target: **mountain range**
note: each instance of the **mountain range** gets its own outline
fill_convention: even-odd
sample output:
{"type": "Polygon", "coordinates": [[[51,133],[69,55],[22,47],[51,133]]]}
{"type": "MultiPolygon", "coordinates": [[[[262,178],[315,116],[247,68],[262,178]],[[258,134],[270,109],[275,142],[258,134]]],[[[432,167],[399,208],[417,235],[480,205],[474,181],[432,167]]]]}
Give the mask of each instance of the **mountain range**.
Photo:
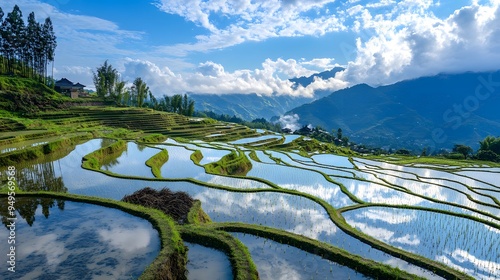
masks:
{"type": "MultiPolygon", "coordinates": [[[[354,142],[376,147],[393,148],[405,148],[415,151],[420,151],[425,148],[432,150],[452,148],[454,144],[464,144],[477,149],[479,141],[489,135],[500,136],[500,114],[498,110],[500,103],[500,71],[495,72],[473,72],[454,74],[443,74],[398,82],[394,84],[376,87],[361,84],[334,92],[317,91],[314,98],[296,97],[284,95],[261,96],[256,94],[194,94],[190,95],[199,111],[212,111],[219,114],[234,115],[246,120],[251,120],[263,117],[267,119],[283,115],[298,115],[299,119],[297,125],[307,125],[320,126],[329,131],[342,129],[344,136],[348,136],[354,142]]],[[[328,79],[344,69],[339,67],[331,70],[304,77],[289,79],[297,86],[306,86],[313,82],[316,77],[328,79]]]]}
{"type": "MultiPolygon", "coordinates": [[[[198,111],[211,111],[218,114],[226,114],[232,116],[234,115],[248,121],[258,118],[262,118],[271,119],[272,117],[279,116],[290,110],[303,104],[308,103],[332,93],[328,91],[316,91],[314,97],[295,97],[287,95],[274,95],[268,96],[255,94],[225,94],[221,95],[211,94],[189,94],[189,97],[195,101],[195,109],[198,111]]],[[[345,70],[339,66],[331,70],[319,73],[306,77],[301,77],[290,79],[294,84],[295,87],[301,85],[305,87],[314,81],[315,77],[326,79],[334,77],[337,72],[345,70]]]]}
{"type": "Polygon", "coordinates": [[[492,72],[452,74],[444,74],[399,82],[391,85],[377,87],[361,84],[335,92],[325,97],[290,110],[287,115],[298,114],[300,123],[318,125],[330,131],[341,128],[344,134],[357,143],[386,148],[406,148],[417,151],[427,147],[431,150],[443,148],[451,149],[454,144],[463,144],[471,146],[476,149],[479,141],[489,135],[500,136],[500,71],[492,72]]]}

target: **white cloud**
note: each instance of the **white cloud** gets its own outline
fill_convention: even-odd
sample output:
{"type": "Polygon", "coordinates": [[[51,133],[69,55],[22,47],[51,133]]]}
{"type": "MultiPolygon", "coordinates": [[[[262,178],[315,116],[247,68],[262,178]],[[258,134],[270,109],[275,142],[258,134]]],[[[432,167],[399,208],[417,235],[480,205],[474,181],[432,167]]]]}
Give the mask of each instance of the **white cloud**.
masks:
{"type": "Polygon", "coordinates": [[[303,65],[312,66],[321,70],[321,71],[330,70],[338,65],[333,63],[333,61],[336,59],[332,58],[315,58],[309,61],[302,61],[301,64],[303,65]]]}
{"type": "Polygon", "coordinates": [[[447,18],[443,19],[437,18],[429,9],[433,6],[433,1],[414,1],[406,0],[395,6],[391,12],[385,15],[372,15],[368,9],[358,12],[357,19],[360,29],[375,32],[370,38],[358,38],[356,46],[356,58],[349,62],[347,69],[340,77],[354,84],[359,83],[368,83],[373,85],[388,84],[425,75],[433,75],[443,72],[484,71],[497,69],[500,62],[500,54],[496,51],[500,46],[500,11],[498,1],[491,1],[491,4],[466,6],[456,11],[447,18]]]}
{"type": "Polygon", "coordinates": [[[281,124],[282,128],[287,128],[293,130],[291,131],[295,131],[301,128],[301,126],[298,121],[299,121],[300,118],[298,114],[295,114],[291,115],[285,115],[280,117],[278,122],[281,124]]]}
{"type": "Polygon", "coordinates": [[[330,32],[344,30],[345,27],[340,19],[328,9],[328,5],[336,0],[288,0],[284,1],[272,0],[268,1],[230,0],[210,0],[206,1],[192,0],[160,0],[154,3],[159,9],[167,13],[182,16],[187,20],[207,29],[211,34],[197,36],[197,42],[190,44],[180,44],[172,46],[161,47],[157,49],[166,53],[182,56],[192,51],[205,51],[224,48],[248,41],[262,41],[269,38],[286,36],[287,37],[311,35],[320,36],[330,32]],[[211,17],[218,16],[231,19],[231,23],[223,26],[218,26],[211,17]],[[315,17],[304,16],[308,12],[317,12],[315,17]]]}
{"type": "Polygon", "coordinates": [[[296,96],[313,96],[315,90],[336,90],[346,87],[347,83],[337,79],[331,78],[327,80],[317,79],[307,87],[300,86],[294,89],[288,78],[310,74],[314,72],[303,67],[303,63],[318,63],[309,61],[298,62],[292,59],[287,60],[279,59],[275,60],[267,59],[262,63],[262,68],[251,70],[246,69],[227,72],[222,65],[210,61],[200,64],[193,73],[176,74],[167,67],[161,68],[153,62],[141,60],[129,59],[124,63],[124,70],[123,77],[127,80],[132,80],[136,77],[142,77],[150,87],[155,95],[191,92],[196,93],[213,93],[217,94],[238,93],[247,94],[254,93],[262,95],[285,94],[296,96]]]}

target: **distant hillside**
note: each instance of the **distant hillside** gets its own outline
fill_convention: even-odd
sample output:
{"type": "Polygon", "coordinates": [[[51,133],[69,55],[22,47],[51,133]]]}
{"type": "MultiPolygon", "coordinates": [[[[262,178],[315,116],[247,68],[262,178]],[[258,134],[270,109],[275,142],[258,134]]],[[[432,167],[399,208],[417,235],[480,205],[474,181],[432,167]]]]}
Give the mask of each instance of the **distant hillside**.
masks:
{"type": "MultiPolygon", "coordinates": [[[[269,119],[274,116],[278,116],[282,115],[289,110],[303,104],[308,103],[325,96],[331,92],[317,91],[314,98],[295,97],[287,96],[260,96],[256,94],[226,94],[222,95],[210,94],[192,94],[188,95],[195,101],[195,109],[199,111],[212,111],[218,114],[223,114],[234,115],[246,120],[251,120],[262,117],[269,119]]],[[[308,77],[302,77],[289,79],[297,85],[306,86],[313,82],[315,77],[326,79],[334,76],[336,72],[344,70],[338,67],[331,70],[315,74],[308,77]]]]}
{"type": "Polygon", "coordinates": [[[327,79],[335,77],[335,73],[345,70],[344,68],[340,67],[336,67],[331,70],[318,73],[312,75],[308,77],[303,76],[303,77],[294,78],[290,79],[288,79],[296,84],[296,86],[301,85],[305,87],[312,83],[316,77],[319,78],[326,80],[327,79]]]}
{"type": "Polygon", "coordinates": [[[489,135],[500,136],[500,115],[497,108],[500,103],[500,71],[484,73],[446,74],[401,82],[391,85],[374,88],[364,84],[337,91],[326,97],[291,110],[286,114],[299,114],[301,124],[309,124],[320,125],[329,130],[340,128],[355,142],[389,148],[405,147],[418,151],[428,146],[432,148],[450,148],[458,142],[477,148],[480,140],[489,135]]]}
{"type": "Polygon", "coordinates": [[[218,114],[227,114],[231,116],[235,115],[236,116],[246,120],[251,120],[264,117],[264,118],[269,119],[274,116],[281,115],[292,108],[299,106],[305,103],[313,101],[313,99],[307,98],[296,98],[289,96],[259,96],[256,94],[226,94],[222,95],[208,94],[191,94],[188,96],[195,101],[195,109],[199,111],[212,111],[218,114]]]}

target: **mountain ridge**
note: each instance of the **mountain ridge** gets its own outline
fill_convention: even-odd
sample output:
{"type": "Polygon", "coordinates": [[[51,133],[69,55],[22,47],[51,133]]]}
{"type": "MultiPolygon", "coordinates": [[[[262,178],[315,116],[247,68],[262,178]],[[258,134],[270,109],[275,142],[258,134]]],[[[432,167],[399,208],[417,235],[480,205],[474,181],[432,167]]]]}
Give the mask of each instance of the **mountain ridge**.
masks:
{"type": "MultiPolygon", "coordinates": [[[[273,117],[279,116],[296,107],[323,97],[332,92],[330,91],[316,91],[314,97],[297,97],[286,95],[259,95],[255,93],[249,94],[240,94],[236,93],[232,94],[188,94],[195,102],[195,109],[198,111],[211,111],[218,114],[234,115],[248,121],[258,118],[263,118],[270,119],[273,117]]],[[[293,83],[295,88],[301,85],[305,87],[314,81],[315,78],[327,79],[333,77],[338,72],[345,68],[337,67],[330,70],[314,74],[307,77],[301,77],[289,79],[293,83]]]]}
{"type": "Polygon", "coordinates": [[[500,70],[491,72],[470,72],[459,74],[442,74],[398,82],[391,85],[372,87],[366,84],[361,84],[337,91],[325,97],[290,110],[287,114],[298,114],[301,124],[319,125],[329,130],[340,128],[355,142],[381,147],[394,148],[404,147],[419,151],[427,146],[432,149],[449,148],[458,143],[462,143],[475,147],[482,138],[489,135],[500,135],[500,117],[494,104],[500,102],[500,70]],[[477,88],[482,89],[478,94],[477,88]]]}

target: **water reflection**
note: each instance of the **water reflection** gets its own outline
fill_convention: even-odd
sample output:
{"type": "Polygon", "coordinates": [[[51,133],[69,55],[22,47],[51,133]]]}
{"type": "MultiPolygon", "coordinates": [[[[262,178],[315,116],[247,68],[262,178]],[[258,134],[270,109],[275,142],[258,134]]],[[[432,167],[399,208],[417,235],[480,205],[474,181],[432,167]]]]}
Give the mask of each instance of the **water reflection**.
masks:
{"type": "Polygon", "coordinates": [[[188,280],[205,280],[209,278],[212,279],[233,279],[232,267],[227,256],[223,252],[196,244],[185,242],[184,243],[188,248],[188,262],[186,265],[188,280]]]}
{"type": "MultiPolygon", "coordinates": [[[[22,221],[20,209],[16,226],[16,279],[78,279],[85,275],[88,279],[124,279],[137,278],[159,253],[160,245],[158,234],[148,222],[118,210],[89,204],[66,201],[64,205],[64,211],[58,208],[52,208],[49,216],[36,206],[33,221],[22,221]]],[[[38,203],[38,198],[18,198],[15,205],[34,205],[38,203]]],[[[2,228],[0,232],[0,239],[6,240],[10,230],[2,228]]],[[[0,272],[0,279],[8,279],[12,274],[5,269],[0,272]]],[[[4,242],[0,246],[1,252],[6,252],[8,243],[4,242]]],[[[0,254],[0,262],[6,263],[7,258],[6,254],[0,254]]]]}
{"type": "MultiPolygon", "coordinates": [[[[38,207],[41,206],[41,211],[44,217],[48,218],[50,214],[50,209],[56,205],[59,210],[64,210],[65,205],[65,201],[60,199],[44,198],[20,198],[15,201],[15,207],[20,217],[21,217],[26,221],[29,226],[33,225],[38,207]]],[[[2,222],[7,229],[10,223],[7,219],[12,217],[9,213],[8,208],[9,204],[7,199],[0,199],[0,214],[2,217],[2,222]]]]}
{"type": "Polygon", "coordinates": [[[306,252],[291,246],[282,244],[268,239],[241,233],[232,233],[232,235],[239,239],[249,250],[258,270],[260,279],[268,279],[272,280],[279,279],[285,280],[304,279],[372,279],[349,268],[306,252]]]}
{"type": "Polygon", "coordinates": [[[118,154],[114,157],[112,161],[105,162],[101,169],[110,171],[114,173],[126,175],[146,177],[153,177],[151,170],[145,163],[151,157],[160,152],[159,149],[152,148],[133,142],[128,142],[126,150],[118,154]]]}
{"type": "Polygon", "coordinates": [[[500,231],[478,222],[457,217],[433,212],[404,209],[397,209],[378,207],[370,207],[351,211],[343,214],[349,224],[369,235],[387,243],[429,258],[437,260],[479,279],[494,279],[500,270],[500,231]]]}

